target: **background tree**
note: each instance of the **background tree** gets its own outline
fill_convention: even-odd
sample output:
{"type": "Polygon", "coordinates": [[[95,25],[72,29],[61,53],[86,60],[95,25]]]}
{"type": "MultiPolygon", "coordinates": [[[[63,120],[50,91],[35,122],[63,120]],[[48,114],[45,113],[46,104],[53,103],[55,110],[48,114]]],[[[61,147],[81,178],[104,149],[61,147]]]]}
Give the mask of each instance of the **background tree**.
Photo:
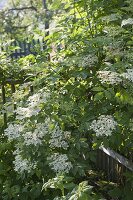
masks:
{"type": "Polygon", "coordinates": [[[1,11],[1,24],[2,30],[1,28],[1,33],[6,33],[10,36],[8,37],[15,38],[24,39],[25,37],[25,32],[27,32],[27,34],[32,36],[43,30],[44,32],[45,28],[45,11],[43,7],[43,2],[40,0],[36,2],[37,1],[17,1],[13,0],[15,1],[9,1],[5,9],[1,11]]]}

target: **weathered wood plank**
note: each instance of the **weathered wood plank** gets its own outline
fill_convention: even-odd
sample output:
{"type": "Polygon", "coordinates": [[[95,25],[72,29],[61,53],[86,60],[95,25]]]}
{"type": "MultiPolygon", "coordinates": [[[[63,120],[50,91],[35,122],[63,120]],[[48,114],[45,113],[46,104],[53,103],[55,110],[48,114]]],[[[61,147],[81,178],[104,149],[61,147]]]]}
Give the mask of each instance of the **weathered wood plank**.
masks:
{"type": "MultiPolygon", "coordinates": [[[[5,87],[6,86],[2,85],[2,96],[3,106],[6,102],[6,94],[5,87]]],[[[3,115],[4,123],[4,127],[8,126],[7,125],[7,113],[4,113],[3,115]]]]}
{"type": "MultiPolygon", "coordinates": [[[[11,88],[12,94],[14,94],[16,90],[15,85],[13,84],[11,84],[11,88]]],[[[14,110],[15,111],[17,107],[16,108],[16,103],[13,104],[14,110]]],[[[16,117],[16,113],[14,111],[14,120],[16,117]]]]}
{"type": "Polygon", "coordinates": [[[102,146],[101,145],[100,150],[101,150],[107,155],[115,159],[116,161],[124,166],[131,171],[133,171],[133,163],[123,156],[122,156],[109,148],[106,148],[102,146]]]}

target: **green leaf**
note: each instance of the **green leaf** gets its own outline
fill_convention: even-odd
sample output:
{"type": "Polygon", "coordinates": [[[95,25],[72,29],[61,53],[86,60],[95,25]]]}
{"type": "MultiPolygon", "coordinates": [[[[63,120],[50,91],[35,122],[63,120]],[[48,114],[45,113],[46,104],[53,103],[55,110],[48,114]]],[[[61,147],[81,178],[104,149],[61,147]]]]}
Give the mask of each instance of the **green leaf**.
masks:
{"type": "Polygon", "coordinates": [[[102,92],[97,93],[94,97],[94,101],[98,101],[103,99],[104,97],[104,93],[102,92]]]}
{"type": "Polygon", "coordinates": [[[73,189],[76,185],[76,183],[75,185],[72,181],[71,183],[67,183],[63,185],[64,187],[65,188],[69,190],[73,189]]]}
{"type": "Polygon", "coordinates": [[[111,99],[112,97],[110,92],[106,90],[104,92],[105,96],[107,99],[111,99]]]}
{"type": "Polygon", "coordinates": [[[100,86],[98,87],[94,87],[93,86],[92,91],[98,91],[99,92],[104,91],[104,88],[100,86]]]}
{"type": "Polygon", "coordinates": [[[122,194],[120,189],[118,188],[116,188],[108,192],[109,195],[114,198],[118,198],[121,197],[122,194]]]}

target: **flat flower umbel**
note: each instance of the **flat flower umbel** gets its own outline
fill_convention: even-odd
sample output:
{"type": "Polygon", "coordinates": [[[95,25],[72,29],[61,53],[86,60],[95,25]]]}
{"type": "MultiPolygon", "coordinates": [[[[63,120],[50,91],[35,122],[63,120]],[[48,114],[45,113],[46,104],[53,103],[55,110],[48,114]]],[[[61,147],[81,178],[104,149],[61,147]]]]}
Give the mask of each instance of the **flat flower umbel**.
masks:
{"type": "Polygon", "coordinates": [[[48,160],[49,162],[50,160],[49,165],[53,171],[55,171],[57,173],[63,173],[61,172],[65,173],[69,173],[70,169],[72,168],[72,164],[71,163],[68,159],[67,155],[65,154],[54,153],[54,154],[49,157],[48,160]]]}
{"type": "Polygon", "coordinates": [[[96,136],[101,136],[106,135],[104,136],[109,136],[113,133],[111,132],[116,129],[117,123],[111,115],[101,115],[97,120],[93,120],[91,124],[90,129],[92,129],[96,134],[96,136]]]}

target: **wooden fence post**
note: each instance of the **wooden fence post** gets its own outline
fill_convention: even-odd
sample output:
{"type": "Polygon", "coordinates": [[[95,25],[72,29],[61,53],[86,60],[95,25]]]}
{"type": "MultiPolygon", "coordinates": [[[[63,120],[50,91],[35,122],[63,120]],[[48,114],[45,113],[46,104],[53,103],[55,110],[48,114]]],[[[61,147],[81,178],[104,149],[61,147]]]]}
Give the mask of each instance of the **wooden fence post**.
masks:
{"type": "MultiPolygon", "coordinates": [[[[6,102],[6,96],[5,87],[3,83],[2,88],[2,96],[3,106],[6,102]]],[[[5,129],[7,126],[7,113],[4,112],[3,116],[4,124],[5,129]]]]}
{"type": "MultiPolygon", "coordinates": [[[[13,84],[11,84],[11,88],[12,94],[14,94],[16,90],[15,87],[15,85],[13,84]]],[[[14,105],[14,112],[16,109],[16,104],[14,103],[13,107],[14,105]]],[[[16,117],[16,113],[14,113],[14,119],[16,117]]]]}

